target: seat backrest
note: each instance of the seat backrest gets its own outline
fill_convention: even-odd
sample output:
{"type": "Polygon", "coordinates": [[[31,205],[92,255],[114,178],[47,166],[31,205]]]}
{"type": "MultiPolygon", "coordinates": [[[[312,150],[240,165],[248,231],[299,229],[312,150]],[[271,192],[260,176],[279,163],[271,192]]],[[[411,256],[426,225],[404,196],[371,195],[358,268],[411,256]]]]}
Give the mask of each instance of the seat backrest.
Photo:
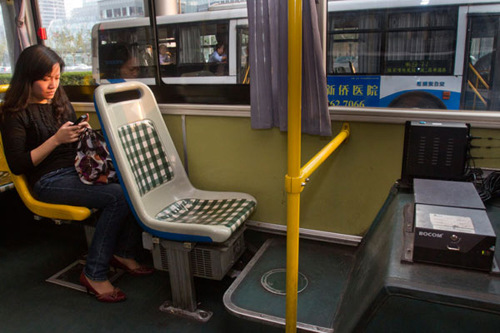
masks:
{"type": "Polygon", "coordinates": [[[136,82],[124,82],[115,84],[102,85],[97,88],[94,95],[97,113],[114,161],[117,165],[117,171],[121,180],[126,188],[132,188],[129,194],[134,207],[148,212],[157,211],[163,208],[165,204],[172,203],[185,193],[193,190],[193,186],[191,185],[152,92],[147,86],[136,82]],[[106,100],[106,96],[119,92],[131,91],[131,92],[139,90],[140,98],[110,104],[106,100]],[[162,189],[160,185],[169,181],[169,186],[175,189],[171,191],[162,189]]]}
{"type": "Polygon", "coordinates": [[[255,198],[243,193],[203,191],[193,187],[188,178],[152,92],[145,84],[131,81],[122,83],[103,85],[96,88],[94,95],[96,110],[116,167],[117,172],[132,210],[141,226],[152,234],[162,238],[189,241],[220,242],[227,238],[248,216],[254,210],[255,198]],[[204,209],[209,209],[211,202],[224,203],[226,206],[217,208],[222,213],[232,199],[233,207],[241,202],[244,207],[235,213],[232,221],[228,218],[220,218],[221,222],[213,221],[204,221],[198,216],[191,215],[166,221],[165,215],[173,216],[182,211],[190,210],[194,206],[191,199],[202,203],[196,207],[200,213],[204,209]],[[138,91],[140,97],[111,103],[106,100],[106,96],[129,92],[133,96],[138,91]]]}
{"type": "Polygon", "coordinates": [[[88,218],[91,214],[91,210],[85,207],[55,204],[42,202],[34,198],[30,190],[26,177],[23,175],[16,175],[11,172],[4,154],[3,143],[0,134],[0,171],[8,172],[13,183],[21,199],[29,210],[36,215],[55,220],[69,220],[82,221],[88,218]]]}
{"type": "Polygon", "coordinates": [[[128,160],[140,194],[143,195],[159,186],[160,185],[173,179],[174,175],[172,164],[165,152],[154,124],[150,119],[145,119],[119,128],[118,133],[121,144],[124,148],[126,156],[128,160]]]}

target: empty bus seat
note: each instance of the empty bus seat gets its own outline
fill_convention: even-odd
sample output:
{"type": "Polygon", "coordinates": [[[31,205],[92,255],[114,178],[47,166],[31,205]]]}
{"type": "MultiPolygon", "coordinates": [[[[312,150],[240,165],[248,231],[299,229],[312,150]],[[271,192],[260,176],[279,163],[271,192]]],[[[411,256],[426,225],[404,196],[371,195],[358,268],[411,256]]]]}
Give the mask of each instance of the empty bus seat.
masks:
{"type": "Polygon", "coordinates": [[[110,148],[117,171],[131,208],[139,223],[145,231],[159,239],[166,251],[173,301],[164,303],[162,310],[202,321],[207,321],[211,313],[197,309],[194,292],[192,266],[190,262],[190,253],[200,241],[205,248],[208,244],[228,242],[236,231],[240,232],[245,221],[255,208],[257,200],[245,193],[204,191],[194,188],[188,178],[152,92],[146,85],[138,82],[126,82],[99,86],[95,91],[94,97],[97,113],[110,148]],[[128,92],[139,92],[139,98],[112,103],[107,102],[106,95],[128,92]]]}

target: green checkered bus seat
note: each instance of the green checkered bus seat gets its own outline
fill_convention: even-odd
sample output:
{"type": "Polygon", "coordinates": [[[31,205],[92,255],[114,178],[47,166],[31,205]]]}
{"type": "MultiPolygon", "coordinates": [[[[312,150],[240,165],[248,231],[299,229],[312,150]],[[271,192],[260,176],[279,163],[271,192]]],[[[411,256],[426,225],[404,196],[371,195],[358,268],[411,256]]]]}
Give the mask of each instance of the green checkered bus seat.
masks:
{"type": "Polygon", "coordinates": [[[253,211],[256,205],[255,201],[244,199],[215,199],[211,200],[193,199],[182,199],[171,204],[156,215],[156,219],[167,222],[188,223],[225,226],[234,232],[248,217],[253,211]]]}
{"type": "Polygon", "coordinates": [[[173,178],[173,171],[153,123],[149,120],[144,120],[129,124],[118,129],[118,133],[123,146],[141,195],[142,195],[173,178]]]}

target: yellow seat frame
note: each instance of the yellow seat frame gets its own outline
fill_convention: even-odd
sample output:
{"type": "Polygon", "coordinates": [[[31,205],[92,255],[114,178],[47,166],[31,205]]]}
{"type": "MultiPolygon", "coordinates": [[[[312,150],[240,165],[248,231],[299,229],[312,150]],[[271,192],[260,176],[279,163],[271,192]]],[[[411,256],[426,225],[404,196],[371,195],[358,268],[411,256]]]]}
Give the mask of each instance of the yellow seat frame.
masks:
{"type": "MultiPolygon", "coordinates": [[[[92,211],[87,207],[53,204],[42,202],[34,198],[31,193],[26,177],[23,175],[15,175],[11,172],[5,157],[2,139],[0,135],[0,171],[8,172],[11,179],[19,195],[26,206],[33,213],[38,216],[52,219],[56,221],[69,220],[82,221],[90,217],[92,211]]],[[[9,85],[5,84],[0,86],[0,93],[4,93],[8,89],[9,85]]]]}
{"type": "Polygon", "coordinates": [[[90,209],[86,207],[47,203],[39,201],[32,196],[26,177],[23,175],[15,175],[11,172],[5,157],[2,140],[0,136],[0,171],[8,172],[13,183],[20,197],[28,209],[36,215],[38,216],[52,219],[56,221],[69,220],[82,221],[88,218],[92,213],[90,209]]]}

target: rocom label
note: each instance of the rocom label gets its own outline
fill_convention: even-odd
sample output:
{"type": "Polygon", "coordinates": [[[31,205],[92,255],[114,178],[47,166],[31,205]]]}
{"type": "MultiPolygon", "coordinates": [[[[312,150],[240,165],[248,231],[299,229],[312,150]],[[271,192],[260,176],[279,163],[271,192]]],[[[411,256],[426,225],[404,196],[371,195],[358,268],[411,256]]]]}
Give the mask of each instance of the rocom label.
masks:
{"type": "Polygon", "coordinates": [[[435,238],[443,238],[444,233],[431,232],[423,231],[419,231],[419,236],[435,238]]]}

